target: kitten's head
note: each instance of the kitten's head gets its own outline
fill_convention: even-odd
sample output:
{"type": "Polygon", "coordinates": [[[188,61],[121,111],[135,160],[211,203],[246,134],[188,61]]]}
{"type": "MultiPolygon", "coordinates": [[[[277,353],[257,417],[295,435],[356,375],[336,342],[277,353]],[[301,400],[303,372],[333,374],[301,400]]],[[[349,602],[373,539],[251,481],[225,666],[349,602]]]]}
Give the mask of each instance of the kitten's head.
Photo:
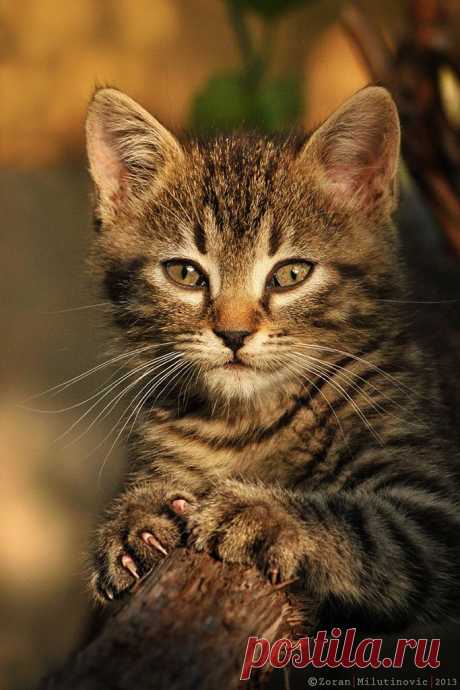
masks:
{"type": "Polygon", "coordinates": [[[389,93],[380,87],[369,87],[357,93],[307,139],[277,141],[256,136],[234,135],[205,142],[180,142],[132,99],[113,89],[99,89],[93,98],[87,120],[87,138],[91,173],[95,183],[98,236],[93,254],[118,322],[130,346],[156,346],[143,352],[146,359],[161,353],[166,383],[176,381],[213,399],[239,400],[260,398],[318,374],[319,360],[332,360],[338,353],[363,351],[372,340],[385,337],[384,298],[396,288],[398,274],[395,232],[390,220],[394,206],[399,143],[398,114],[389,93]]]}

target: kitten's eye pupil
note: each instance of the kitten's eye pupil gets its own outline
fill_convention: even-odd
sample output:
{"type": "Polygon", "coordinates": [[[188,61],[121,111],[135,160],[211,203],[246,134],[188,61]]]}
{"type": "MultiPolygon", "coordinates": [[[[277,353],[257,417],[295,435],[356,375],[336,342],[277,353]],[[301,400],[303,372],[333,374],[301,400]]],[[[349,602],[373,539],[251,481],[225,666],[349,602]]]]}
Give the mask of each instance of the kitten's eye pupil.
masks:
{"type": "Polygon", "coordinates": [[[168,277],[176,284],[190,288],[201,288],[206,286],[207,282],[206,278],[203,272],[200,271],[199,268],[192,264],[182,260],[172,260],[166,262],[164,265],[164,269],[168,277]]]}
{"type": "Polygon", "coordinates": [[[309,262],[305,261],[293,261],[284,263],[276,270],[273,273],[267,284],[268,289],[287,289],[295,287],[303,283],[310,274],[313,269],[313,265],[309,262]]]}

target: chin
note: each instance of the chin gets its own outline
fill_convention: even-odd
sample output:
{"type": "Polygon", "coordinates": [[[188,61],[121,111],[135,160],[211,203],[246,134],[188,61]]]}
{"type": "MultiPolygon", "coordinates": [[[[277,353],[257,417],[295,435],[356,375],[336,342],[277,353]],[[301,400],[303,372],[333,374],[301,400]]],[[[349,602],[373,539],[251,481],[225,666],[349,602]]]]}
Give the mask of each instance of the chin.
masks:
{"type": "Polygon", "coordinates": [[[282,377],[279,372],[276,372],[252,368],[248,366],[229,365],[231,366],[225,366],[217,367],[206,372],[205,377],[205,384],[210,398],[218,397],[227,401],[244,402],[253,402],[260,401],[265,396],[276,390],[275,385],[280,384],[282,377]]]}

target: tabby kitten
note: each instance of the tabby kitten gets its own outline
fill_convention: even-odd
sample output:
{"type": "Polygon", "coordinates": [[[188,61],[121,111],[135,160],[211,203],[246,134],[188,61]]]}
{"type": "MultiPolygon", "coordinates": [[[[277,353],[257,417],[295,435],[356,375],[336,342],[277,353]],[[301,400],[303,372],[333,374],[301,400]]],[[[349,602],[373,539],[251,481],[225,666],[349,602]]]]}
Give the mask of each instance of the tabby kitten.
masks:
{"type": "Polygon", "coordinates": [[[445,420],[440,385],[402,312],[406,282],[392,217],[397,201],[396,184],[400,135],[397,111],[387,90],[370,86],[354,95],[309,138],[279,140],[238,134],[209,140],[180,142],[139,105],[115,89],[98,89],[90,106],[87,121],[88,154],[96,191],[97,236],[92,260],[112,304],[130,371],[133,392],[131,451],[132,470],[122,495],[114,502],[95,539],[92,589],[99,602],[119,596],[177,545],[188,541],[225,561],[257,566],[273,583],[297,578],[296,588],[318,604],[320,620],[393,630],[416,620],[442,619],[457,608],[460,567],[460,515],[457,503],[458,453],[445,420]]]}

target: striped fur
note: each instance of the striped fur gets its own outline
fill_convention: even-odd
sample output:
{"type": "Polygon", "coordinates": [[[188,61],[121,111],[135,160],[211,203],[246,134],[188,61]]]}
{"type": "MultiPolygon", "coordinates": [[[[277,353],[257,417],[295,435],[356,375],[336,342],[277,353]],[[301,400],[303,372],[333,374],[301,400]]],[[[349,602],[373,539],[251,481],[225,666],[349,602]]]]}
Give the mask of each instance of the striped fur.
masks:
{"type": "Polygon", "coordinates": [[[273,580],[297,579],[296,592],[315,601],[321,619],[392,631],[416,620],[437,620],[457,612],[460,559],[460,516],[457,499],[459,475],[458,451],[443,398],[443,383],[420,339],[415,337],[403,303],[408,289],[393,222],[399,131],[394,105],[383,88],[361,90],[309,139],[274,140],[245,135],[179,143],[133,101],[109,88],[96,93],[88,115],[88,151],[97,194],[96,215],[101,221],[92,260],[112,305],[121,347],[148,347],[130,362],[133,368],[162,361],[152,378],[143,379],[130,450],[132,469],[124,491],[111,508],[95,539],[92,587],[98,601],[121,594],[144,571],[163,558],[163,552],[142,542],[141,533],[153,534],[165,551],[187,540],[225,560],[256,565],[273,580]],[[287,258],[309,260],[315,267],[303,286],[278,295],[267,291],[266,278],[276,263],[287,258]],[[175,258],[190,259],[210,276],[205,290],[188,292],[168,282],[160,263],[175,258]],[[246,368],[228,370],[229,350],[216,333],[226,330],[250,333],[239,353],[246,368]],[[176,498],[187,502],[179,515],[173,508],[176,498]],[[130,556],[131,571],[122,565],[122,556],[130,556]]]}

